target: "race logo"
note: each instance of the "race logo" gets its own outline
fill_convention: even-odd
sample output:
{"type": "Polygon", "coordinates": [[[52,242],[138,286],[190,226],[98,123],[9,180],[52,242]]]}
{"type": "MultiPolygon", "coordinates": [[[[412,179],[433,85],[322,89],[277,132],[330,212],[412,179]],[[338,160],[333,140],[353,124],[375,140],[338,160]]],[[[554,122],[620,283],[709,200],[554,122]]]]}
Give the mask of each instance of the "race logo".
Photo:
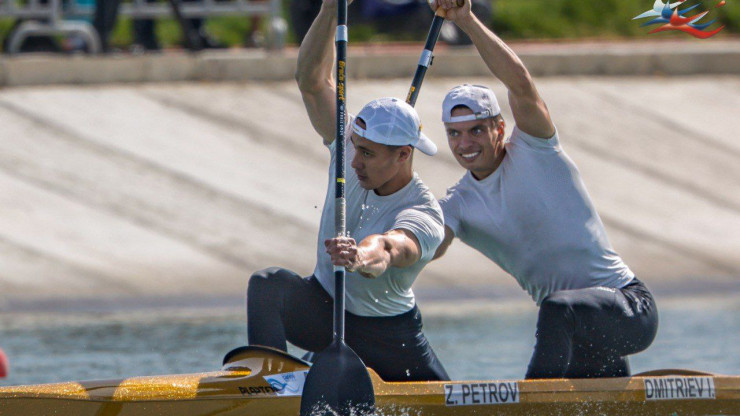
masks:
{"type": "MultiPolygon", "coordinates": [[[[660,32],[673,30],[685,32],[697,38],[704,39],[714,36],[722,30],[725,26],[723,25],[713,30],[707,31],[706,29],[718,19],[703,23],[699,21],[706,16],[709,12],[705,11],[688,16],[686,14],[700,6],[700,4],[695,4],[689,7],[681,8],[684,4],[685,0],[679,0],[673,3],[667,0],[665,4],[660,0],[655,0],[653,8],[633,18],[633,20],[645,18],[653,18],[640,26],[646,26],[659,24],[662,25],[650,31],[649,34],[660,32]]],[[[722,7],[726,4],[725,0],[721,0],[714,8],[722,7]]]]}
{"type": "Polygon", "coordinates": [[[271,387],[278,396],[301,396],[308,370],[302,370],[293,372],[279,374],[275,374],[263,377],[270,385],[271,387]]]}

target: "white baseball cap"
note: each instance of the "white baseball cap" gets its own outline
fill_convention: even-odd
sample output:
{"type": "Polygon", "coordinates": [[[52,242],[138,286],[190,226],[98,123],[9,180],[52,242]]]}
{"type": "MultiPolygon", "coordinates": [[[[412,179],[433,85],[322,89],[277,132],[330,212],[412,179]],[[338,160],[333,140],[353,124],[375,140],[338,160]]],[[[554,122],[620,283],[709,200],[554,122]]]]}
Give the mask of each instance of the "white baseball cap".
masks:
{"type": "Polygon", "coordinates": [[[443,102],[443,108],[442,121],[447,123],[467,121],[495,117],[501,113],[500,107],[493,91],[489,88],[478,85],[462,84],[452,89],[446,96],[443,102]],[[474,114],[452,117],[452,109],[458,106],[464,106],[472,110],[474,114]]]}
{"type": "Polygon", "coordinates": [[[395,146],[410,145],[428,155],[435,155],[438,147],[425,135],[421,131],[421,124],[416,110],[404,101],[396,98],[384,97],[372,101],[363,107],[356,117],[352,127],[353,131],[359,136],[380,144],[395,146]],[[362,119],[366,125],[364,129],[357,124],[357,119],[362,119]]]}

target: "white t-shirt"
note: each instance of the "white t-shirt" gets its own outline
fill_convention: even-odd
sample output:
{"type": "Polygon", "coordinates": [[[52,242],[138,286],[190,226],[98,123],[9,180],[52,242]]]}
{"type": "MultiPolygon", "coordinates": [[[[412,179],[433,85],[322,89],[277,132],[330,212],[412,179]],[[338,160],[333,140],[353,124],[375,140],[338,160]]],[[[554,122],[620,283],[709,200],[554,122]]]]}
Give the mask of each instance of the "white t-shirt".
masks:
{"type": "Polygon", "coordinates": [[[448,189],[446,197],[440,200],[446,223],[462,241],[481,252],[514,277],[539,305],[548,294],[556,291],[600,286],[620,289],[633,279],[633,273],[611,247],[599,216],[595,210],[576,166],[560,147],[557,132],[551,139],[541,139],[527,134],[515,128],[505,145],[506,153],[501,164],[491,175],[479,181],[468,171],[457,184],[448,189]]]}
{"type": "MultiPolygon", "coordinates": [[[[356,151],[348,137],[345,141],[346,173],[345,177],[346,229],[351,237],[359,244],[365,237],[395,229],[403,229],[412,232],[418,240],[421,248],[421,258],[411,266],[403,268],[391,267],[378,277],[371,279],[348,271],[346,275],[346,309],[356,315],[382,317],[399,315],[412,309],[416,302],[411,287],[418,274],[431,259],[444,237],[443,216],[440,206],[429,189],[424,185],[416,173],[407,185],[391,195],[379,196],[372,190],[366,190],[361,187],[355,172],[349,165],[356,151]]],[[[335,277],[330,257],[325,250],[324,240],[335,237],[334,211],[335,203],[334,185],[336,181],[335,167],[336,145],[334,141],[329,147],[331,154],[331,166],[329,176],[329,184],[322,214],[317,246],[317,262],[314,274],[325,290],[333,297],[335,277]]]]}

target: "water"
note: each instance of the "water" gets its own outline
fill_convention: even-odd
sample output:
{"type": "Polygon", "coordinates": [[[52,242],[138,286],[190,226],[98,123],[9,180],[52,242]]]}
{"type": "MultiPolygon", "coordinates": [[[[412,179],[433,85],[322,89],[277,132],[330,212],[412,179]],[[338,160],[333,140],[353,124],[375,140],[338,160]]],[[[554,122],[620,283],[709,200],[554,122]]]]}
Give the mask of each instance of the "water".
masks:
{"type": "MultiPolygon", "coordinates": [[[[155,310],[120,312],[109,314],[0,314],[0,344],[11,362],[10,377],[0,381],[0,385],[32,384],[75,380],[106,379],[146,375],[201,372],[220,369],[222,356],[231,349],[245,343],[246,327],[239,307],[221,309],[155,310]]],[[[427,336],[453,379],[516,379],[523,377],[533,345],[536,309],[530,304],[479,305],[459,302],[449,305],[422,305],[427,336]]],[[[660,301],[661,323],[657,339],[647,351],[631,357],[633,372],[662,368],[689,368],[726,374],[740,374],[740,298],[732,296],[688,302],[684,300],[660,301]]]]}

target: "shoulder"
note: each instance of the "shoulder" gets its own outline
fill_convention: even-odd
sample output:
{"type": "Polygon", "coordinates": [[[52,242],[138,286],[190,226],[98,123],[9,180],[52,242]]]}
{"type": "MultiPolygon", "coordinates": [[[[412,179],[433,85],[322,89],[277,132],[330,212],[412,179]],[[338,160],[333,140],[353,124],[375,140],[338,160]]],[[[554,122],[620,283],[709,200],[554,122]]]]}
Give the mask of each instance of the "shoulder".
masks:
{"type": "Polygon", "coordinates": [[[463,208],[466,204],[469,197],[465,197],[471,193],[466,189],[470,186],[469,181],[470,172],[467,172],[456,184],[447,189],[446,195],[439,201],[443,214],[445,227],[452,231],[452,235],[462,238],[463,234],[462,223],[464,220],[462,213],[467,211],[463,208]]]}
{"type": "Polygon", "coordinates": [[[443,208],[450,205],[455,203],[463,198],[463,197],[466,192],[471,186],[470,180],[469,179],[470,173],[468,170],[458,182],[448,188],[444,197],[439,200],[440,204],[443,208]]]}
{"type": "Polygon", "coordinates": [[[439,203],[429,188],[421,181],[415,172],[414,177],[409,185],[397,201],[396,214],[396,219],[404,218],[415,221],[423,221],[442,222],[442,211],[439,203]]]}
{"type": "Polygon", "coordinates": [[[417,210],[431,214],[436,217],[439,216],[441,219],[441,208],[439,203],[431,191],[418,177],[418,175],[414,174],[413,185],[406,199],[404,204],[408,209],[417,210]]]}
{"type": "Polygon", "coordinates": [[[465,205],[469,203],[470,198],[472,194],[470,180],[470,172],[466,172],[466,174],[454,185],[447,189],[446,195],[442,198],[439,201],[443,214],[445,225],[449,226],[457,235],[461,233],[459,224],[462,219],[465,205]]]}
{"type": "Polygon", "coordinates": [[[554,135],[544,138],[534,136],[522,131],[516,124],[508,141],[510,145],[515,147],[518,146],[535,150],[555,150],[559,152],[560,148],[559,134],[556,128],[554,135]]]}
{"type": "Polygon", "coordinates": [[[414,172],[408,191],[405,196],[405,200],[426,203],[426,202],[436,204],[437,201],[433,194],[427,185],[424,183],[416,172],[414,172]]]}
{"type": "Polygon", "coordinates": [[[430,260],[444,237],[444,219],[442,210],[438,202],[429,189],[419,182],[406,197],[400,205],[391,228],[398,230],[406,230],[414,235],[421,250],[421,258],[430,260]]]}

